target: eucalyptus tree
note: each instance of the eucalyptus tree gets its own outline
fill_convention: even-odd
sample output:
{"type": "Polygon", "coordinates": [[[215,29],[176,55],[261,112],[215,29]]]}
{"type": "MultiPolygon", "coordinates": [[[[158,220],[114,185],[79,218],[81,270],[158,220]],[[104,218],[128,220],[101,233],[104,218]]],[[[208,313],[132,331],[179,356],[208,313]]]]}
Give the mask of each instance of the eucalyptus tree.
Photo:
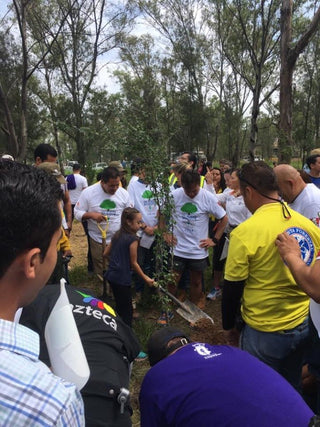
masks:
{"type": "Polygon", "coordinates": [[[19,90],[20,105],[19,106],[19,123],[14,122],[9,100],[10,94],[10,90],[5,90],[3,82],[0,86],[0,97],[5,113],[8,134],[11,151],[15,157],[21,160],[25,158],[27,145],[27,126],[28,104],[28,84],[44,59],[49,54],[53,43],[57,38],[60,32],[65,19],[67,15],[62,15],[60,20],[51,28],[51,37],[48,41],[47,48],[40,56],[34,54],[34,49],[38,42],[32,39],[29,26],[28,21],[34,19],[41,23],[42,20],[41,15],[37,15],[37,8],[38,0],[12,0],[8,7],[13,13],[11,29],[17,27],[17,33],[20,38],[20,48],[19,53],[21,60],[20,75],[15,83],[19,90]],[[15,130],[19,128],[19,133],[15,130]]]}
{"type": "MultiPolygon", "coordinates": [[[[105,0],[48,0],[52,7],[52,15],[48,17],[48,23],[52,20],[60,22],[62,17],[67,14],[60,36],[55,39],[51,48],[52,60],[47,61],[45,65],[53,70],[50,81],[46,80],[48,87],[50,86],[54,95],[60,92],[70,100],[72,107],[72,114],[69,118],[72,123],[64,128],[68,130],[68,136],[74,140],[77,148],[77,156],[82,165],[85,165],[88,150],[87,143],[92,140],[88,134],[88,129],[85,122],[85,113],[89,95],[94,86],[98,74],[102,67],[106,66],[106,54],[114,49],[130,21],[131,13],[125,2],[114,4],[105,0]]],[[[37,39],[46,46],[48,39],[40,32],[37,39]]],[[[38,11],[40,14],[43,5],[40,1],[38,11]]],[[[52,116],[53,122],[56,117],[52,116]]]]}
{"type": "Polygon", "coordinates": [[[319,31],[310,42],[306,48],[304,54],[298,59],[294,78],[293,89],[292,124],[293,147],[295,151],[299,150],[300,156],[304,159],[312,148],[319,145],[320,119],[320,36],[319,31]]]}
{"type": "Polygon", "coordinates": [[[221,0],[214,2],[213,11],[216,17],[217,31],[220,35],[221,44],[224,54],[235,73],[241,76],[251,93],[252,98],[249,155],[253,159],[258,136],[258,128],[257,121],[261,107],[272,95],[278,87],[278,80],[277,76],[279,60],[279,49],[280,29],[278,24],[280,15],[280,0],[267,0],[262,2],[255,0],[221,0]]]}
{"type": "Polygon", "coordinates": [[[119,80],[124,98],[124,110],[122,116],[122,122],[126,123],[127,133],[127,152],[129,156],[138,156],[147,155],[148,148],[161,146],[166,152],[166,143],[159,114],[161,105],[160,100],[160,81],[159,76],[160,66],[159,55],[155,50],[153,40],[151,36],[144,35],[140,37],[132,36],[123,38],[120,48],[120,57],[124,65],[124,70],[115,73],[119,80]]]}
{"type": "Polygon", "coordinates": [[[187,116],[187,123],[189,128],[184,135],[185,144],[191,148],[198,146],[207,140],[208,127],[207,123],[206,110],[209,100],[208,78],[207,74],[208,66],[211,60],[213,45],[212,31],[206,24],[203,18],[205,0],[139,0],[140,9],[150,24],[160,32],[162,41],[165,46],[163,53],[169,58],[173,59],[178,77],[177,82],[178,86],[177,90],[184,95],[184,112],[187,116]]]}
{"type": "Polygon", "coordinates": [[[279,158],[280,161],[290,162],[292,154],[292,148],[293,144],[292,135],[292,111],[293,95],[292,90],[293,80],[293,76],[297,61],[299,57],[308,45],[313,36],[318,30],[320,19],[320,7],[314,10],[315,2],[302,2],[301,7],[295,10],[296,15],[307,11],[312,18],[305,20],[305,24],[301,34],[295,34],[295,40],[293,37],[293,0],[282,0],[281,13],[281,59],[280,82],[280,119],[279,158]]]}

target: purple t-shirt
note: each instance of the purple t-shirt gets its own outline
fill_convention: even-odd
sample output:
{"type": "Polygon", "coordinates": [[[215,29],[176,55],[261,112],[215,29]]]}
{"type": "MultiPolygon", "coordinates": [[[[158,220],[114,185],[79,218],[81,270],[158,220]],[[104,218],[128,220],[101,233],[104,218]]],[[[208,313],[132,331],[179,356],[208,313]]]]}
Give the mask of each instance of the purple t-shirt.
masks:
{"type": "Polygon", "coordinates": [[[140,394],[141,427],[165,427],[170,426],[197,427],[212,426],[219,427],[223,426],[296,427],[306,427],[313,414],[302,398],[284,378],[274,370],[246,352],[236,348],[227,346],[213,346],[201,343],[190,343],[161,361],[148,371],[143,381],[140,394]]]}

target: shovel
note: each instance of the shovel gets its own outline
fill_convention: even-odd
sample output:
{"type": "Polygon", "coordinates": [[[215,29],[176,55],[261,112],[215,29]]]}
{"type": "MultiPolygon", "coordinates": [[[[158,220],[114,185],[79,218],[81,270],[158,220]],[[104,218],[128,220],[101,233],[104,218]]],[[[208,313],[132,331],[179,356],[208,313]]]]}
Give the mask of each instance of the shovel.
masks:
{"type": "Polygon", "coordinates": [[[103,278],[102,276],[103,284],[103,293],[101,297],[101,299],[106,298],[108,295],[108,290],[110,294],[110,289],[107,289],[107,282],[105,278],[106,268],[106,260],[104,256],[103,256],[106,246],[106,241],[107,233],[109,225],[109,221],[107,216],[105,216],[106,221],[106,225],[104,227],[99,223],[97,221],[97,226],[99,229],[101,233],[102,241],[102,254],[103,274],[103,278]]]}
{"type": "Polygon", "coordinates": [[[207,314],[194,304],[188,300],[186,300],[183,302],[178,299],[172,294],[167,290],[160,285],[158,285],[159,290],[164,293],[173,301],[180,307],[176,310],[178,314],[192,324],[196,323],[199,319],[208,318],[213,323],[214,323],[213,319],[207,314]]]}

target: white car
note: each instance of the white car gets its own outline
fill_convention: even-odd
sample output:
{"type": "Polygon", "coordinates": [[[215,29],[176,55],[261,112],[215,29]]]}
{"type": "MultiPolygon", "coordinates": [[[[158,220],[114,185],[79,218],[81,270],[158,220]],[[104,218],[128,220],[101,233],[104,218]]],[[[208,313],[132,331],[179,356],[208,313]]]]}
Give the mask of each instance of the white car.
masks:
{"type": "Polygon", "coordinates": [[[92,169],[96,171],[98,170],[102,170],[107,167],[107,163],[103,162],[98,162],[100,163],[95,163],[92,168],[92,169]]]}

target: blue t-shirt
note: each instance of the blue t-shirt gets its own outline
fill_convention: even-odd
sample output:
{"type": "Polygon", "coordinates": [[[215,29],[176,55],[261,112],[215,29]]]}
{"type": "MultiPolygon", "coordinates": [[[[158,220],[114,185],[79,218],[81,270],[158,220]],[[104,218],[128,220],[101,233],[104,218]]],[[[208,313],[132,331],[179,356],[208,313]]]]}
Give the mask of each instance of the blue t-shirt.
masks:
{"type": "Polygon", "coordinates": [[[181,426],[186,427],[231,426],[244,427],[248,426],[271,427],[306,427],[313,414],[302,398],[284,378],[274,370],[246,352],[236,348],[227,346],[213,346],[201,343],[190,343],[164,359],[150,369],[143,380],[140,395],[141,427],[156,427],[181,426]]]}
{"type": "Polygon", "coordinates": [[[109,266],[105,276],[108,281],[112,283],[127,286],[131,286],[131,282],[132,276],[131,272],[130,255],[130,245],[139,238],[135,235],[127,233],[121,233],[118,238],[113,238],[109,262],[109,266]]]}
{"type": "Polygon", "coordinates": [[[320,187],[320,177],[314,177],[310,175],[309,176],[310,178],[312,183],[318,187],[319,189],[320,187]]]}

